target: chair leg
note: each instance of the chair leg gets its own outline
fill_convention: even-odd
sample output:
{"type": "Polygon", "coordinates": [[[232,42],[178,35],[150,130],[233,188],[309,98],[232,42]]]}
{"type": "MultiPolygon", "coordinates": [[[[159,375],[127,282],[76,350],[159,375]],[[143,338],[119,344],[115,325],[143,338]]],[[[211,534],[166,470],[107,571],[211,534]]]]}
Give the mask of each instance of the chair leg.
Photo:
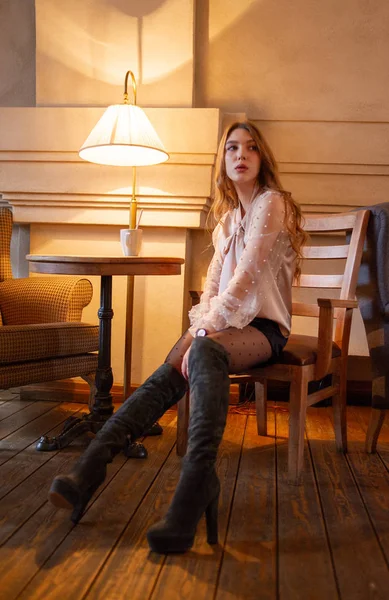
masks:
{"type": "Polygon", "coordinates": [[[333,396],[333,404],[334,422],[336,445],[337,451],[347,452],[347,418],[346,395],[346,364],[345,362],[337,368],[333,375],[333,385],[338,387],[338,393],[333,396]]]}
{"type": "Polygon", "coordinates": [[[177,455],[182,457],[186,454],[188,439],[189,412],[190,408],[189,403],[189,390],[185,395],[177,404],[177,442],[176,451],[177,455]]]}
{"type": "Polygon", "coordinates": [[[371,453],[375,453],[378,439],[385,417],[386,412],[385,409],[377,409],[373,408],[371,412],[369,424],[367,432],[365,446],[366,452],[371,453]]]}
{"type": "Polygon", "coordinates": [[[267,379],[262,382],[259,381],[255,382],[255,402],[256,406],[257,426],[258,435],[267,436],[267,379]]]}
{"type": "Polygon", "coordinates": [[[289,430],[288,459],[288,478],[290,483],[298,484],[301,476],[303,466],[304,454],[304,440],[305,424],[307,405],[308,383],[301,369],[295,371],[297,372],[291,384],[290,389],[290,397],[289,401],[290,407],[289,430]]]}

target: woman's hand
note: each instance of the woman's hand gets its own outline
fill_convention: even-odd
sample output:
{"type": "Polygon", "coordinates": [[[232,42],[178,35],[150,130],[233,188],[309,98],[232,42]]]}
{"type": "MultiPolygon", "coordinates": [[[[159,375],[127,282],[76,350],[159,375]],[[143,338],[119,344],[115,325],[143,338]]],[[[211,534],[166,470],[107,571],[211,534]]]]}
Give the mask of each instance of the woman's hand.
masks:
{"type": "Polygon", "coordinates": [[[185,353],[182,362],[181,367],[181,371],[184,378],[188,381],[188,367],[189,355],[191,347],[192,346],[190,346],[185,353]]]}

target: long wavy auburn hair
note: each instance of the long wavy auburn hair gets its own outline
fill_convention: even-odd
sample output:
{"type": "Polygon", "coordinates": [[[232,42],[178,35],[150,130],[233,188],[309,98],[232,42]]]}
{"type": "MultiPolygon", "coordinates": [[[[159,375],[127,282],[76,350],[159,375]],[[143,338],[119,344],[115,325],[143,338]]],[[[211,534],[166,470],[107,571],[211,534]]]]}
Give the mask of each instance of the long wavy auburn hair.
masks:
{"type": "Polygon", "coordinates": [[[291,193],[284,190],[280,181],[277,164],[270,147],[261,133],[255,125],[249,121],[232,123],[224,132],[219,145],[215,166],[214,189],[214,200],[211,210],[211,214],[217,223],[226,212],[239,206],[239,199],[233,183],[227,175],[225,164],[225,147],[230,134],[237,129],[245,129],[251,136],[257,146],[260,157],[260,170],[258,174],[258,183],[260,191],[273,190],[282,194],[285,204],[285,222],[289,235],[291,245],[296,254],[295,279],[299,280],[301,274],[302,248],[308,237],[307,233],[302,228],[303,219],[300,207],[292,197],[291,193]]]}

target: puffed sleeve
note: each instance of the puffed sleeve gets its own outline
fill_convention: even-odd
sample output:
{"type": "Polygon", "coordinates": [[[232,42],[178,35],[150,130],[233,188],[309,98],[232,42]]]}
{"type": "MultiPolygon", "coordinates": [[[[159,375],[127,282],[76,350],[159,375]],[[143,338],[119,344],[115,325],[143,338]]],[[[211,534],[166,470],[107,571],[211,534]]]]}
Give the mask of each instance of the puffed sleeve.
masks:
{"type": "Polygon", "coordinates": [[[190,324],[193,326],[209,312],[211,299],[218,294],[219,288],[220,277],[223,264],[222,256],[219,247],[218,240],[222,227],[220,222],[213,231],[212,240],[215,251],[208,269],[203,292],[200,298],[200,304],[193,306],[189,313],[190,324]]]}
{"type": "Polygon", "coordinates": [[[285,206],[283,196],[276,192],[269,191],[255,199],[247,217],[247,231],[245,236],[246,244],[232,278],[223,292],[212,297],[209,303],[209,310],[202,318],[196,321],[196,328],[204,328],[211,332],[218,331],[230,327],[243,328],[256,317],[260,310],[266,295],[273,285],[276,285],[276,277],[286,252],[290,246],[289,235],[285,225],[285,206]]]}

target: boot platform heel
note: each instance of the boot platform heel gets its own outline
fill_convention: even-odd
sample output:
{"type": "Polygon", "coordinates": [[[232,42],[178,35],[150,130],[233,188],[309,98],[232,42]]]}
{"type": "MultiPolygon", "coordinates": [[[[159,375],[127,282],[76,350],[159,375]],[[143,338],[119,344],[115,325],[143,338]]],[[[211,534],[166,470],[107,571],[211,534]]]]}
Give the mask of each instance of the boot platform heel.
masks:
{"type": "Polygon", "coordinates": [[[147,539],[151,550],[160,554],[176,554],[183,553],[191,549],[194,543],[195,536],[195,532],[191,533],[182,533],[180,528],[172,524],[167,520],[165,520],[160,522],[149,530],[147,533],[147,539]]]}
{"type": "Polygon", "coordinates": [[[207,532],[207,543],[216,545],[218,541],[218,503],[220,492],[220,482],[214,470],[204,478],[203,473],[192,473],[187,482],[185,475],[181,477],[178,487],[178,499],[177,493],[165,518],[150,528],[147,533],[147,537],[151,550],[162,554],[187,552],[193,546],[195,538],[197,526],[201,518],[205,513],[207,532]]]}
{"type": "Polygon", "coordinates": [[[206,519],[207,536],[207,540],[208,544],[218,544],[218,508],[219,492],[216,497],[212,500],[206,509],[205,513],[206,519]]]}
{"type": "Polygon", "coordinates": [[[72,511],[71,516],[71,520],[74,524],[78,523],[85,511],[86,507],[94,493],[102,482],[100,481],[95,483],[87,488],[85,491],[81,491],[78,485],[70,477],[64,476],[55,478],[51,486],[49,493],[49,500],[52,505],[58,508],[61,508],[72,511]]]}
{"type": "Polygon", "coordinates": [[[65,478],[61,479],[55,478],[50,488],[49,493],[49,500],[52,505],[58,508],[62,508],[68,510],[73,510],[76,505],[79,504],[80,499],[80,495],[79,490],[72,485],[71,481],[69,481],[65,478]]]}

